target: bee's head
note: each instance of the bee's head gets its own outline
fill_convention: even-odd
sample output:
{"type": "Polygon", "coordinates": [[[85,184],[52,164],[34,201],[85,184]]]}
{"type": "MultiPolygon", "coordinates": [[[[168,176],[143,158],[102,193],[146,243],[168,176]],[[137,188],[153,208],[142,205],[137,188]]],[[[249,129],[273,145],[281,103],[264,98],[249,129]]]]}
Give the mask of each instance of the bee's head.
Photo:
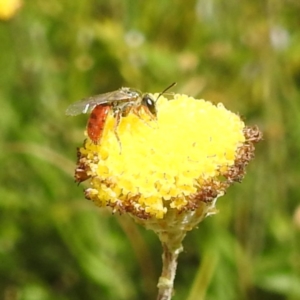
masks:
{"type": "Polygon", "coordinates": [[[162,91],[154,101],[153,97],[149,94],[144,94],[142,98],[141,105],[147,108],[147,109],[151,114],[152,116],[156,118],[157,116],[156,103],[160,97],[161,96],[169,89],[175,85],[177,84],[175,82],[168,86],[163,92],[162,91]]]}
{"type": "Polygon", "coordinates": [[[157,116],[156,103],[156,101],[152,98],[153,97],[149,95],[151,94],[144,94],[142,99],[142,103],[141,104],[148,109],[148,110],[151,114],[152,115],[155,117],[157,116]]]}

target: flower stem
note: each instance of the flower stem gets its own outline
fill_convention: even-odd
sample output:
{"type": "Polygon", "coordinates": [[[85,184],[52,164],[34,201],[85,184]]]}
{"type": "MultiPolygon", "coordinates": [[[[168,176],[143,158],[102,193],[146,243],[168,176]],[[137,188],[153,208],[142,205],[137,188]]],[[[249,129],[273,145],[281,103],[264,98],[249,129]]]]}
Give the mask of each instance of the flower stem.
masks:
{"type": "Polygon", "coordinates": [[[176,248],[172,247],[169,247],[168,243],[162,243],[163,248],[162,263],[163,264],[162,273],[159,279],[158,284],[158,293],[157,300],[169,300],[172,298],[173,292],[174,281],[176,273],[178,255],[182,251],[182,247],[180,243],[180,246],[176,248]]]}

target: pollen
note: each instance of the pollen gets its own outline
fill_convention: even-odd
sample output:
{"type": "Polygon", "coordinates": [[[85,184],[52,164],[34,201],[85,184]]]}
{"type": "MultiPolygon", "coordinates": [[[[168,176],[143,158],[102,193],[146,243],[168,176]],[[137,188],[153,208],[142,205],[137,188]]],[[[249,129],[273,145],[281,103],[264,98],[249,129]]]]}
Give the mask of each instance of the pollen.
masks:
{"type": "Polygon", "coordinates": [[[217,198],[223,195],[232,183],[241,181],[245,173],[245,168],[254,155],[254,144],[261,139],[261,134],[257,127],[246,127],[240,116],[228,110],[221,104],[215,105],[208,101],[195,99],[186,95],[175,94],[172,99],[160,97],[157,103],[157,119],[150,118],[146,112],[138,113],[130,112],[127,116],[122,118],[116,130],[120,139],[119,144],[114,131],[116,122],[112,114],[108,115],[101,142],[97,145],[87,137],[83,146],[78,151],[78,161],[75,175],[76,181],[80,182],[90,178],[89,188],[85,192],[85,196],[101,207],[111,207],[114,212],[128,213],[138,220],[158,219],[162,220],[168,215],[180,214],[183,222],[186,214],[192,215],[202,213],[208,215],[216,212],[214,205],[217,198]]]}

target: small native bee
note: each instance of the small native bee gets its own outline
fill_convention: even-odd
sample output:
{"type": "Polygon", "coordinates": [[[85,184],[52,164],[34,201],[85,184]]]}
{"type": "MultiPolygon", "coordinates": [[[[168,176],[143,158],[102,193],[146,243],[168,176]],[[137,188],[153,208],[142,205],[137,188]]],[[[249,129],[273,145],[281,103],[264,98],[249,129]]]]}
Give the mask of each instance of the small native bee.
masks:
{"type": "Polygon", "coordinates": [[[122,117],[126,117],[129,113],[131,111],[140,117],[140,110],[142,109],[149,115],[151,119],[156,119],[157,115],[156,106],[156,102],[160,96],[177,83],[174,83],[160,93],[156,100],[148,93],[143,94],[139,91],[131,88],[123,87],[118,90],[86,98],[69,106],[66,111],[67,115],[75,116],[81,113],[86,113],[91,112],[87,125],[87,132],[90,139],[96,144],[100,143],[101,138],[108,114],[111,110],[115,119],[114,132],[120,145],[120,140],[116,130],[122,117]]]}

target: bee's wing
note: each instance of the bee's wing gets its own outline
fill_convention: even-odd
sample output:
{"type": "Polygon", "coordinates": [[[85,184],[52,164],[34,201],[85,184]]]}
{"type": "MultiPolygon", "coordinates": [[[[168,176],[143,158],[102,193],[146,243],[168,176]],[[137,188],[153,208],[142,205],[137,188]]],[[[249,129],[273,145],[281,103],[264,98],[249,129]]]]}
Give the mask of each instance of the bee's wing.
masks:
{"type": "Polygon", "coordinates": [[[91,97],[85,98],[82,100],[74,103],[69,106],[66,111],[66,115],[74,116],[83,113],[87,113],[91,111],[95,106],[106,103],[109,103],[113,101],[124,100],[130,98],[130,97],[127,91],[127,94],[125,89],[119,89],[119,90],[102,94],[96,95],[91,97]]]}

